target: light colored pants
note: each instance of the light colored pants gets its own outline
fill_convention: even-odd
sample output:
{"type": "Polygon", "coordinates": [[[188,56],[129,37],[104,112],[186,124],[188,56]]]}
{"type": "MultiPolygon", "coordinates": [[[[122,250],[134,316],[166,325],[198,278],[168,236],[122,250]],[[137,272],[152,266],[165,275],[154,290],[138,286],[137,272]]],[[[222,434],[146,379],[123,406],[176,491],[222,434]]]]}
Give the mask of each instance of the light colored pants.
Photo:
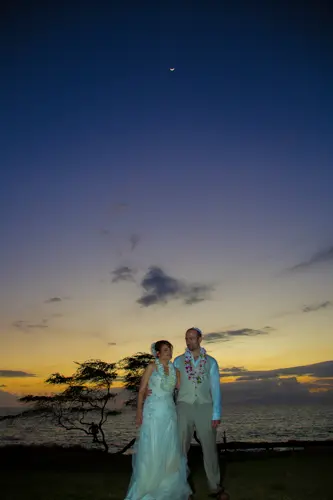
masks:
{"type": "Polygon", "coordinates": [[[213,492],[218,491],[220,486],[220,473],[219,464],[216,441],[216,430],[212,426],[212,404],[198,404],[197,402],[190,404],[182,402],[177,403],[178,426],[182,450],[185,456],[187,456],[195,428],[197,435],[202,447],[204,462],[204,466],[208,482],[209,489],[213,492]]]}

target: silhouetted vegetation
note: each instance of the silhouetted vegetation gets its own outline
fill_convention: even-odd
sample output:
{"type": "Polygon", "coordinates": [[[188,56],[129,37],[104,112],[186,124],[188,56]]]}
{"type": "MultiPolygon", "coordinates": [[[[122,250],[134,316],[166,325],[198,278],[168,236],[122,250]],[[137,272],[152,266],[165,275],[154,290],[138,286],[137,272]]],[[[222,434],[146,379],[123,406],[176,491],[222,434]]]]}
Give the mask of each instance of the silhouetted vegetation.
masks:
{"type": "Polygon", "coordinates": [[[141,378],[148,364],[154,359],[153,355],[147,353],[139,352],[132,356],[123,359],[117,363],[117,367],[121,370],[124,371],[124,375],[122,379],[124,384],[124,388],[128,390],[131,394],[131,395],[125,404],[128,406],[135,406],[137,399],[138,391],[140,383],[141,378]]]}
{"type": "MultiPolygon", "coordinates": [[[[120,411],[112,410],[106,405],[118,395],[111,392],[111,387],[116,380],[122,380],[125,389],[129,391],[131,395],[125,403],[126,406],[135,406],[141,378],[146,367],[154,358],[151,354],[139,352],[116,363],[107,363],[100,360],[89,360],[82,363],[75,363],[79,366],[72,376],[66,376],[56,372],[48,377],[44,382],[51,386],[64,386],[63,390],[48,396],[28,395],[18,400],[32,407],[19,413],[2,416],[0,420],[14,420],[20,418],[36,417],[50,421],[68,431],[76,430],[92,436],[93,441],[102,444],[106,452],[109,448],[103,427],[107,420],[108,416],[117,415],[120,411]],[[118,372],[124,373],[121,377],[118,372]]],[[[134,438],[120,453],[122,453],[132,446],[135,440],[134,438]]]]}
{"type": "Polygon", "coordinates": [[[52,386],[61,386],[65,388],[61,392],[48,396],[40,396],[30,395],[20,398],[21,403],[33,404],[33,408],[21,413],[20,416],[36,416],[50,420],[67,431],[76,430],[92,436],[94,441],[103,445],[105,451],[109,451],[103,427],[109,416],[120,412],[112,411],[106,405],[117,396],[111,392],[111,388],[118,375],[116,368],[116,364],[104,362],[100,360],[89,360],[82,363],[75,363],[79,366],[72,375],[67,377],[59,373],[52,374],[45,382],[52,386]]]}

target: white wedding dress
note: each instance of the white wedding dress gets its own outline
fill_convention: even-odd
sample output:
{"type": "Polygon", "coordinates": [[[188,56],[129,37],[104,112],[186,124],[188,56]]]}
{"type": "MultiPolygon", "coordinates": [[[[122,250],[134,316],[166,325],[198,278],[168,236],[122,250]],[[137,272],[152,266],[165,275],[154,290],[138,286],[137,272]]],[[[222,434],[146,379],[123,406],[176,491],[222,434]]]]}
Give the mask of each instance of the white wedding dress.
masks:
{"type": "Polygon", "coordinates": [[[159,370],[154,370],[150,378],[148,386],[152,392],[146,399],[143,409],[143,421],[134,447],[133,462],[133,473],[125,500],[188,500],[191,490],[187,481],[187,464],[186,457],[182,457],[178,433],[176,408],[173,398],[176,379],[174,366],[170,362],[169,367],[169,376],[162,375],[159,370]],[[172,376],[169,382],[165,380],[172,376]]]}

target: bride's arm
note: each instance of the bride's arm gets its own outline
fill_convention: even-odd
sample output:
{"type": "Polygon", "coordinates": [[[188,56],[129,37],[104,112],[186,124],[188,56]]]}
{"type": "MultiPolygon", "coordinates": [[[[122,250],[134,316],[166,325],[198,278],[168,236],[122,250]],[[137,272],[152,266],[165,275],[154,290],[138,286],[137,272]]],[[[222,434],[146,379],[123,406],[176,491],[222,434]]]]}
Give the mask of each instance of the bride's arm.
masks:
{"type": "Polygon", "coordinates": [[[176,384],[176,389],[179,390],[180,388],[181,376],[180,372],[176,367],[176,379],[177,377],[176,381],[177,379],[176,384]]]}
{"type": "Polygon", "coordinates": [[[150,363],[147,367],[141,379],[138,395],[137,406],[137,424],[141,426],[142,420],[142,414],[143,404],[145,397],[148,384],[150,377],[155,366],[155,363],[150,363]]]}

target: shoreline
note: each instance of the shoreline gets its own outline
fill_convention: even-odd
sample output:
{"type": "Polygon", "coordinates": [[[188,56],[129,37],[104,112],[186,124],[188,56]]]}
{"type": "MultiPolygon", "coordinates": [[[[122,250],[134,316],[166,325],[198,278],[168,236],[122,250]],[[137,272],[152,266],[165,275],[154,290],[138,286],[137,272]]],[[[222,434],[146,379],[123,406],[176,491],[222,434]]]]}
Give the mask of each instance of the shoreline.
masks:
{"type": "MultiPolygon", "coordinates": [[[[10,458],[15,458],[15,463],[22,461],[27,465],[30,465],[26,461],[27,456],[31,456],[43,459],[48,457],[59,458],[91,459],[96,460],[97,458],[107,462],[109,461],[122,460],[126,462],[130,462],[132,458],[132,454],[124,454],[117,452],[105,452],[102,448],[98,449],[89,448],[79,445],[72,445],[66,446],[54,444],[55,445],[36,445],[9,444],[0,446],[0,458],[5,457],[8,464],[10,458]]],[[[276,449],[260,447],[252,449],[243,449],[239,448],[231,450],[223,450],[219,445],[218,448],[220,457],[227,460],[239,457],[260,457],[302,455],[306,454],[333,455],[333,440],[329,446],[314,446],[307,449],[301,447],[279,448],[276,449]]],[[[194,444],[190,446],[189,457],[195,458],[202,455],[201,445],[194,444]]]]}
{"type": "MultiPolygon", "coordinates": [[[[322,449],[333,451],[333,439],[305,440],[290,439],[286,441],[231,441],[223,440],[216,443],[219,454],[240,452],[240,451],[248,453],[252,452],[257,453],[263,451],[278,451],[276,452],[288,451],[322,449]]],[[[15,449],[48,450],[79,450],[89,452],[104,452],[101,446],[85,446],[81,444],[59,444],[55,443],[35,444],[27,444],[14,442],[8,443],[0,443],[0,453],[4,448],[9,449],[15,449]]],[[[115,446],[110,442],[110,447],[115,451],[109,451],[107,455],[132,455],[126,451],[131,450],[134,444],[135,437],[126,445],[118,448],[114,450],[115,446]]],[[[196,450],[201,448],[200,442],[191,443],[191,449],[196,450]]]]}

